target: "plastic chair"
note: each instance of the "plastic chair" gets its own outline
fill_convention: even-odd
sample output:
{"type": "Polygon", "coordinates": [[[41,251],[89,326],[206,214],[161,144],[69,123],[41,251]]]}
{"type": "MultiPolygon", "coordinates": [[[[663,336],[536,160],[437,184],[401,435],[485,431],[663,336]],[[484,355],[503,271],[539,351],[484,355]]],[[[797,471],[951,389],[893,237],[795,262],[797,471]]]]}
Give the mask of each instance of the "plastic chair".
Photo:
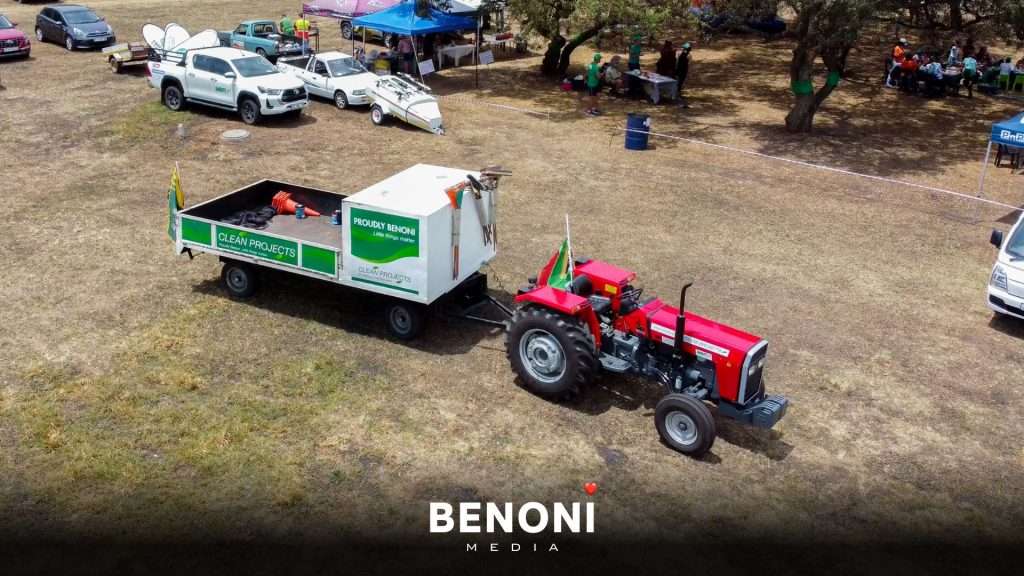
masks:
{"type": "Polygon", "coordinates": [[[1006,74],[1000,74],[997,81],[997,87],[1001,88],[1005,90],[1009,90],[1010,75],[1006,74]]]}
{"type": "Polygon", "coordinates": [[[1024,90],[1024,74],[1017,74],[1014,79],[1012,87],[1012,91],[1024,90]]]}

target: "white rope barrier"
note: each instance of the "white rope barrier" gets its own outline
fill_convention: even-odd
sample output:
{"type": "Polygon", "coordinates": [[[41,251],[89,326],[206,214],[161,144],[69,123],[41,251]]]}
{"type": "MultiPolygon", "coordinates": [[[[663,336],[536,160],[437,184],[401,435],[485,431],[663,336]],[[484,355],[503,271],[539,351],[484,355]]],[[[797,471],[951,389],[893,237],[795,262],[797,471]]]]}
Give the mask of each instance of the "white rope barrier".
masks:
{"type": "Polygon", "coordinates": [[[542,117],[550,120],[551,112],[533,110],[515,107],[513,106],[495,103],[459,95],[439,95],[435,97],[443,100],[469,104],[476,105],[483,105],[542,117]]]}
{"type": "Polygon", "coordinates": [[[987,204],[1021,212],[1022,208],[1001,202],[945,189],[868,174],[783,157],[775,156],[745,149],[688,138],[654,132],[625,128],[615,128],[622,132],[640,133],[720,149],[752,156],[840,174],[859,177],[895,185],[915,188],[987,204]]]}

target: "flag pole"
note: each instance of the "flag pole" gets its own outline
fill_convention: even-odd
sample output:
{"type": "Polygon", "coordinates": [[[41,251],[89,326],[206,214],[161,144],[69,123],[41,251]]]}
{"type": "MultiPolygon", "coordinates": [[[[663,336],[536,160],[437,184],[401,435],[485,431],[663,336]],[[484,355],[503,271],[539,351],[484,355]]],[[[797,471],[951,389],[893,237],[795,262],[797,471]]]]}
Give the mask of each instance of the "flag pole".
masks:
{"type": "Polygon", "coordinates": [[[570,284],[574,278],[574,261],[571,240],[571,233],[569,215],[565,214],[566,234],[566,239],[568,247],[568,252],[570,279],[570,284]]]}

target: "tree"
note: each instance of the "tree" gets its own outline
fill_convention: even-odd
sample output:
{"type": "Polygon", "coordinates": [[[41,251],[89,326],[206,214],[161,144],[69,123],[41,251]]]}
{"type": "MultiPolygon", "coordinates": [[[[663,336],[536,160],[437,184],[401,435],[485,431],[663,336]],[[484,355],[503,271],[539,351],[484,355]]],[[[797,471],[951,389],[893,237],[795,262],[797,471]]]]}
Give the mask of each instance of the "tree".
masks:
{"type": "Polygon", "coordinates": [[[548,75],[564,75],[569,67],[573,51],[608,27],[622,24],[634,26],[644,32],[650,32],[665,24],[670,18],[684,12],[683,2],[679,0],[509,0],[508,5],[511,14],[518,18],[526,31],[537,33],[549,42],[542,64],[542,72],[548,75]]]}
{"type": "Polygon", "coordinates": [[[791,88],[794,94],[794,103],[785,120],[787,130],[794,132],[811,132],[815,114],[837,86],[845,71],[847,56],[856,42],[865,23],[875,15],[878,5],[876,0],[787,0],[797,15],[794,31],[797,43],[794,48],[790,66],[791,88]],[[827,69],[827,79],[823,86],[815,90],[813,83],[814,62],[820,57],[827,69]]]}

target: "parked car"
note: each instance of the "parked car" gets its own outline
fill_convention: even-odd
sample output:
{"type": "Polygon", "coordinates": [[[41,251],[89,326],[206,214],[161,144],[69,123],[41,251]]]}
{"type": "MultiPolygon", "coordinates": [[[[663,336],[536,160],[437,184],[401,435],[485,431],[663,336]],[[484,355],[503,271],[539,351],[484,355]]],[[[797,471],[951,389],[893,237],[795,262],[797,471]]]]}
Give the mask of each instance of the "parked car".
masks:
{"type": "Polygon", "coordinates": [[[160,90],[162,102],[171,110],[178,111],[191,103],[237,112],[246,124],[256,124],[263,116],[287,114],[299,115],[308,104],[308,94],[301,80],[280,72],[263,56],[230,47],[214,47],[181,52],[153,49],[154,57],[147,65],[150,85],[160,90]]]}
{"type": "Polygon", "coordinates": [[[311,94],[332,100],[340,110],[352,105],[366,105],[370,104],[369,91],[378,79],[377,75],[370,72],[356,59],[349,55],[341,52],[326,52],[311,56],[302,56],[291,58],[281,58],[276,65],[281,72],[296,77],[305,83],[307,91],[311,94]]]}
{"type": "Polygon", "coordinates": [[[233,31],[219,33],[222,45],[253,52],[273,61],[280,56],[297,55],[302,53],[302,45],[296,37],[284,35],[279,32],[277,24],[270,20],[249,20],[241,23],[233,31]]]}
{"type": "Polygon", "coordinates": [[[0,57],[27,57],[30,55],[31,45],[29,40],[25,34],[16,28],[16,24],[0,13],[0,57]]]}
{"type": "Polygon", "coordinates": [[[992,230],[991,243],[998,248],[997,259],[991,274],[988,289],[988,306],[999,316],[1010,316],[1024,320],[1024,213],[1005,237],[1001,230],[992,230]]]}
{"type": "Polygon", "coordinates": [[[77,48],[105,47],[117,43],[114,32],[108,23],[89,8],[80,5],[68,4],[46,7],[40,12],[36,20],[35,35],[40,42],[47,41],[63,44],[67,50],[71,51],[77,48]]]}

